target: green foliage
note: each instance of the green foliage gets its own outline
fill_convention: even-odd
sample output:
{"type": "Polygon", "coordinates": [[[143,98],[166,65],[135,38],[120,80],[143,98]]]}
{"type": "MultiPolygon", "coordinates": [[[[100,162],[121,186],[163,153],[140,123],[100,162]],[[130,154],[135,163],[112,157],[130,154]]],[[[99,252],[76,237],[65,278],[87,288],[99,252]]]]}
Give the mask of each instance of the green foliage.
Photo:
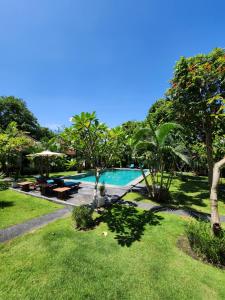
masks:
{"type": "Polygon", "coordinates": [[[26,132],[22,131],[17,128],[17,124],[15,122],[11,122],[4,131],[0,131],[0,162],[2,170],[8,175],[9,173],[13,173],[18,175],[18,173],[21,167],[21,156],[23,151],[29,149],[33,144],[34,146],[34,140],[27,135],[26,132]]]}
{"type": "Polygon", "coordinates": [[[225,49],[216,48],[211,52],[207,54],[202,54],[187,58],[182,56],[175,66],[173,79],[171,81],[171,86],[167,93],[167,97],[172,103],[172,108],[174,112],[174,119],[182,124],[185,129],[187,139],[190,145],[200,142],[205,144],[206,148],[207,159],[209,174],[209,181],[211,181],[214,158],[213,155],[213,142],[216,134],[220,129],[224,134],[225,128],[225,123],[219,118],[215,118],[212,116],[218,112],[220,113],[224,106],[223,102],[225,97],[225,49]]]}
{"type": "Polygon", "coordinates": [[[4,182],[4,177],[5,177],[3,173],[0,173],[0,191],[2,191],[8,189],[9,185],[9,182],[5,181],[4,182]]]}
{"type": "Polygon", "coordinates": [[[91,113],[85,113],[83,112],[79,115],[75,115],[71,120],[73,125],[69,128],[66,128],[61,135],[62,139],[67,146],[68,149],[74,149],[76,152],[76,159],[83,162],[84,160],[89,166],[94,167],[100,166],[102,162],[102,158],[104,157],[105,153],[107,133],[107,126],[99,121],[96,116],[95,112],[91,113]]]}
{"type": "Polygon", "coordinates": [[[76,228],[81,229],[86,229],[90,228],[93,224],[93,220],[92,216],[93,212],[92,209],[86,206],[76,206],[78,207],[74,207],[72,214],[72,219],[74,220],[76,228]]]}
{"type": "Polygon", "coordinates": [[[162,123],[174,121],[175,117],[175,115],[173,109],[173,102],[168,99],[159,99],[151,106],[148,112],[147,118],[147,122],[150,122],[154,125],[152,126],[157,126],[162,123]]]}
{"type": "Polygon", "coordinates": [[[212,235],[210,225],[209,223],[196,221],[192,221],[187,225],[186,230],[186,234],[190,243],[190,245],[196,254],[203,259],[211,263],[218,265],[225,265],[225,233],[221,231],[221,236],[217,237],[212,235]]]}
{"type": "Polygon", "coordinates": [[[134,155],[138,161],[140,167],[143,166],[148,167],[151,179],[151,188],[148,184],[148,181],[145,179],[146,186],[150,197],[156,200],[161,201],[169,200],[169,195],[168,191],[171,184],[173,175],[177,161],[184,161],[184,163],[189,163],[188,158],[185,152],[185,148],[183,145],[182,141],[176,138],[176,140],[172,138],[172,132],[181,130],[182,128],[179,124],[173,123],[165,123],[161,124],[155,129],[150,122],[149,127],[142,128],[137,132],[134,138],[135,142],[134,155]],[[166,179],[164,175],[166,167],[170,172],[170,177],[166,179]]]}
{"type": "Polygon", "coordinates": [[[75,166],[76,168],[77,164],[77,160],[76,159],[73,159],[66,161],[65,165],[68,170],[73,170],[75,166]]]}
{"type": "Polygon", "coordinates": [[[10,97],[0,97],[0,126],[2,129],[6,129],[11,122],[15,122],[18,124],[18,128],[21,130],[29,132],[33,135],[34,134],[35,136],[35,132],[39,127],[39,125],[37,120],[34,116],[28,109],[25,102],[21,99],[16,98],[12,96],[8,96],[10,97]]]}
{"type": "Polygon", "coordinates": [[[53,137],[53,132],[47,128],[40,126],[37,119],[33,114],[27,107],[26,103],[21,99],[11,96],[5,97],[1,96],[0,99],[0,126],[4,131],[8,127],[11,122],[16,122],[19,130],[24,131],[30,134],[34,138],[38,140],[45,139],[49,139],[53,137]]]}

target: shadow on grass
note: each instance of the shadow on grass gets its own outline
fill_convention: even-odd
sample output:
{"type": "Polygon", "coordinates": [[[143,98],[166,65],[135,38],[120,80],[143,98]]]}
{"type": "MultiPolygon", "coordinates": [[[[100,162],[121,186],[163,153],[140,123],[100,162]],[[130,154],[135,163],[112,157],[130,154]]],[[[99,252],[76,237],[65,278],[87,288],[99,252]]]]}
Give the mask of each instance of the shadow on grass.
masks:
{"type": "Polygon", "coordinates": [[[206,203],[204,203],[204,200],[209,198],[209,192],[201,192],[196,195],[187,195],[185,192],[181,191],[177,191],[179,192],[172,191],[171,194],[171,199],[172,197],[171,204],[175,205],[188,206],[190,206],[195,205],[203,207],[207,207],[206,203]]]}
{"type": "MultiPolygon", "coordinates": [[[[203,207],[207,207],[207,206],[204,202],[204,200],[209,200],[210,195],[208,182],[206,178],[196,177],[194,177],[190,176],[190,179],[186,182],[180,182],[179,186],[174,190],[172,192],[171,190],[172,202],[175,205],[181,205],[186,206],[195,205],[203,207]]],[[[220,185],[219,188],[219,200],[225,203],[225,190],[224,190],[222,185],[220,185]]]]}
{"type": "Polygon", "coordinates": [[[111,231],[116,233],[115,239],[117,240],[119,245],[128,247],[132,245],[132,243],[136,241],[140,241],[141,238],[144,233],[146,225],[151,225],[153,226],[160,225],[160,221],[164,218],[156,215],[152,212],[148,211],[141,211],[132,206],[121,205],[115,204],[110,208],[104,211],[101,216],[100,220],[106,223],[111,231]]]}
{"type": "MultiPolygon", "coordinates": [[[[184,175],[183,180],[178,176],[174,178],[170,191],[171,199],[167,203],[163,203],[159,201],[152,200],[162,205],[171,205],[177,207],[186,207],[194,205],[201,207],[207,207],[205,200],[209,200],[209,188],[207,178],[198,176],[184,175]]],[[[147,191],[146,187],[136,187],[132,190],[140,195],[136,201],[142,201],[142,197],[147,199],[147,191]]],[[[225,202],[225,197],[220,195],[220,200],[225,202]]]]}
{"type": "Polygon", "coordinates": [[[4,208],[13,206],[14,204],[14,202],[12,201],[0,201],[0,209],[4,209],[4,208]]]}

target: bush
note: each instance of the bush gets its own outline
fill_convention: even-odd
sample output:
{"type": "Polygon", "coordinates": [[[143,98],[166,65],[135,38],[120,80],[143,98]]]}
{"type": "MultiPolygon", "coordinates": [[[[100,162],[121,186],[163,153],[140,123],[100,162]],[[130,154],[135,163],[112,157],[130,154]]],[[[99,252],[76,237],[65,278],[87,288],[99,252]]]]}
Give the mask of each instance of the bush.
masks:
{"type": "Polygon", "coordinates": [[[5,181],[4,182],[4,177],[5,177],[3,173],[0,173],[0,191],[2,191],[8,189],[9,185],[9,182],[5,181]]]}
{"type": "Polygon", "coordinates": [[[89,207],[85,206],[74,207],[72,214],[72,219],[74,220],[75,224],[76,227],[80,229],[85,229],[90,228],[93,224],[93,220],[92,215],[93,211],[89,207]]]}
{"type": "Polygon", "coordinates": [[[193,221],[188,224],[186,228],[186,234],[192,249],[198,256],[207,261],[216,265],[225,265],[225,234],[222,230],[220,236],[212,236],[211,231],[210,224],[206,222],[193,221]]]}
{"type": "Polygon", "coordinates": [[[1,181],[0,182],[0,191],[1,191],[5,190],[9,188],[9,182],[1,181]]]}
{"type": "Polygon", "coordinates": [[[160,203],[166,204],[171,202],[171,196],[169,190],[167,188],[163,187],[156,186],[156,190],[154,200],[160,203]]]}

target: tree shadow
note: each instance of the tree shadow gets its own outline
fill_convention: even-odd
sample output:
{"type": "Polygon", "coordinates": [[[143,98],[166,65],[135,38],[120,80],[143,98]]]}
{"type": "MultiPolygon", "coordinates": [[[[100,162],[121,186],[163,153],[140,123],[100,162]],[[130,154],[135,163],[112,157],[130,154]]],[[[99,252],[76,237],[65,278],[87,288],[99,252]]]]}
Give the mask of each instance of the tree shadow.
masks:
{"type": "Polygon", "coordinates": [[[185,194],[185,192],[180,191],[178,192],[171,192],[171,196],[172,200],[171,199],[171,204],[176,205],[186,206],[195,205],[203,207],[207,207],[207,206],[204,202],[204,200],[209,198],[209,192],[201,192],[196,195],[190,195],[185,194]]]}
{"type": "Polygon", "coordinates": [[[146,225],[160,225],[160,221],[163,217],[156,215],[152,212],[148,211],[141,211],[132,206],[122,205],[118,204],[114,204],[113,206],[103,212],[100,218],[100,220],[106,223],[111,231],[116,233],[115,239],[116,239],[119,245],[124,246],[130,247],[134,241],[139,241],[144,233],[146,225]]]}
{"type": "Polygon", "coordinates": [[[208,181],[204,179],[194,178],[194,180],[187,181],[185,182],[181,181],[180,188],[185,192],[196,192],[203,191],[205,192],[209,190],[209,188],[208,181]]]}
{"type": "Polygon", "coordinates": [[[14,204],[14,202],[12,201],[0,201],[0,209],[4,209],[4,208],[13,206],[14,204]]]}
{"type": "MultiPolygon", "coordinates": [[[[191,205],[195,205],[203,207],[204,207],[208,206],[204,203],[204,200],[209,200],[210,193],[207,179],[199,177],[191,177],[191,180],[186,182],[181,182],[179,186],[173,191],[171,191],[172,201],[173,205],[182,205],[186,206],[191,205]]],[[[218,197],[220,202],[221,201],[225,203],[225,190],[224,190],[222,185],[219,185],[219,194],[218,192],[219,197],[218,197]]]]}

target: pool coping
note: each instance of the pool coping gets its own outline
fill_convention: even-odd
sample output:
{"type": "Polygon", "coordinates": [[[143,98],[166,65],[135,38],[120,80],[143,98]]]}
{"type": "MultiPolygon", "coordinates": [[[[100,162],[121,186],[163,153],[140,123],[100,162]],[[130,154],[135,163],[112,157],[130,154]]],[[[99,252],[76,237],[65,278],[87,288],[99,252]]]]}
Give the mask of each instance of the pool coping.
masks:
{"type": "MultiPolygon", "coordinates": [[[[125,185],[120,186],[120,185],[105,184],[105,187],[114,188],[118,188],[123,189],[123,188],[127,190],[127,188],[131,187],[141,182],[144,178],[142,174],[140,176],[129,182],[125,185]]],[[[108,168],[108,170],[136,170],[140,171],[140,169],[136,168],[108,168]]],[[[82,181],[82,178],[78,181],[85,185],[89,185],[93,186],[96,184],[93,182],[82,181]]],[[[147,177],[150,173],[149,171],[148,171],[145,173],[147,177]]],[[[70,180],[70,178],[68,178],[67,176],[62,178],[65,179],[70,180]]],[[[83,175],[87,173],[79,173],[79,175],[83,175]]],[[[72,178],[71,179],[72,181],[72,178]]]]}

